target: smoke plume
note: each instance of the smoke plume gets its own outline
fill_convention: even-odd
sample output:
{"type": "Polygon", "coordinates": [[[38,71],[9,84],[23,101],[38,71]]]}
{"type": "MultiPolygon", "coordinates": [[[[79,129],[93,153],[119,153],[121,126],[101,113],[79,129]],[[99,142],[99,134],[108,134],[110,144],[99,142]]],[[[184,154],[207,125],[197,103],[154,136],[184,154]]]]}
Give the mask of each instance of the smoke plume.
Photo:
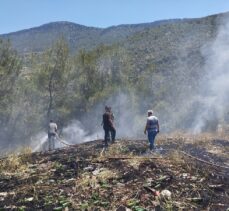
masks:
{"type": "Polygon", "coordinates": [[[216,125],[218,121],[219,122],[224,122],[228,111],[229,101],[229,20],[224,20],[219,30],[215,40],[210,46],[202,49],[202,53],[206,60],[204,68],[207,75],[203,80],[203,88],[202,86],[203,93],[200,94],[201,98],[201,102],[203,106],[203,108],[199,114],[196,117],[194,124],[193,132],[198,133],[202,131],[207,125],[209,123],[215,122],[216,125]]]}

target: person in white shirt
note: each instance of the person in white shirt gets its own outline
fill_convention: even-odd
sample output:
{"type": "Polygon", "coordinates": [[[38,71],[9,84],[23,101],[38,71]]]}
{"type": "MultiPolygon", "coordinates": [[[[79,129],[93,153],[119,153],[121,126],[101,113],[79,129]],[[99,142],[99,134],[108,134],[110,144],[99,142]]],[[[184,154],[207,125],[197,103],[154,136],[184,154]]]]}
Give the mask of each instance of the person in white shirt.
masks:
{"type": "Polygon", "coordinates": [[[55,143],[54,143],[57,133],[57,124],[52,121],[54,120],[50,120],[48,128],[48,138],[49,146],[49,150],[53,150],[55,147],[55,143]]]}
{"type": "Polygon", "coordinates": [[[153,110],[148,110],[148,115],[146,124],[144,132],[146,135],[146,131],[147,132],[149,144],[150,144],[150,150],[153,150],[155,148],[154,144],[155,138],[157,134],[160,130],[159,129],[159,122],[157,117],[155,116],[153,116],[153,110]]]}

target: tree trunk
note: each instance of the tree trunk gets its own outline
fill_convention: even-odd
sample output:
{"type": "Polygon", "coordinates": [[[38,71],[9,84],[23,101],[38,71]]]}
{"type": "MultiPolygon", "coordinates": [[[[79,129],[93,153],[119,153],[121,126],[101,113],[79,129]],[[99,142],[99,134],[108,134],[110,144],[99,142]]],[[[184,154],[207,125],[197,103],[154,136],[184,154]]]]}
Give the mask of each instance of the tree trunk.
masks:
{"type": "Polygon", "coordinates": [[[54,73],[52,73],[50,77],[48,88],[49,92],[49,104],[47,114],[48,121],[52,118],[50,118],[51,116],[51,111],[53,108],[53,77],[54,73]]]}

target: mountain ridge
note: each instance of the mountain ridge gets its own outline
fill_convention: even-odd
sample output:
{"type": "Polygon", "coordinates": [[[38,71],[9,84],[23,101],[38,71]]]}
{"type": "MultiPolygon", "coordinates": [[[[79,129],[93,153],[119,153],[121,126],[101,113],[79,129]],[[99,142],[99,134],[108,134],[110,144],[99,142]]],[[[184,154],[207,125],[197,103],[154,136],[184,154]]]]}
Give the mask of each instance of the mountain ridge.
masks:
{"type": "Polygon", "coordinates": [[[101,44],[110,45],[124,40],[128,37],[138,32],[144,31],[144,30],[164,25],[187,21],[189,19],[171,19],[167,20],[162,20],[148,23],[132,24],[123,24],[104,28],[84,26],[84,25],[66,21],[61,21],[48,23],[35,27],[5,34],[1,34],[0,38],[7,39],[11,41],[13,47],[21,54],[35,52],[41,52],[52,46],[55,41],[61,37],[64,37],[69,44],[71,51],[74,52],[78,51],[80,49],[92,49],[97,46],[101,44]]]}
{"type": "Polygon", "coordinates": [[[131,26],[146,25],[158,25],[162,23],[166,23],[170,22],[179,21],[188,20],[188,18],[183,18],[185,19],[169,19],[161,20],[150,22],[143,23],[129,24],[123,24],[113,25],[106,27],[97,27],[84,25],[69,21],[55,21],[42,24],[37,26],[31,27],[24,29],[19,30],[10,32],[8,33],[4,33],[0,34],[0,36],[5,36],[20,33],[26,32],[31,30],[38,29],[44,27],[55,25],[62,25],[64,24],[78,26],[84,28],[91,28],[104,30],[112,28],[121,27],[131,26]]]}
{"type": "Polygon", "coordinates": [[[134,35],[136,33],[157,27],[174,24],[181,23],[192,22],[192,21],[196,22],[213,17],[229,17],[229,12],[222,13],[215,14],[204,17],[198,18],[192,18],[174,19],[160,20],[156,21],[147,23],[127,24],[123,24],[111,26],[103,28],[88,26],[66,21],[61,21],[46,23],[39,26],[34,27],[4,34],[0,34],[0,38],[7,39],[11,41],[13,47],[21,54],[36,52],[42,52],[51,47],[60,37],[64,37],[68,43],[72,52],[76,52],[81,49],[89,50],[100,45],[100,44],[109,45],[123,41],[130,36],[134,35]]]}

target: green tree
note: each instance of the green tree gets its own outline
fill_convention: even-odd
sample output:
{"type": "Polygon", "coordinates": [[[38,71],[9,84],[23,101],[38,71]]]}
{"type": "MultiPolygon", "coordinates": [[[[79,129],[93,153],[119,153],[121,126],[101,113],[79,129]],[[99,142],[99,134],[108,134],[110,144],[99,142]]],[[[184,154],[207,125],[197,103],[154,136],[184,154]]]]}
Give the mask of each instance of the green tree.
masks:
{"type": "Polygon", "coordinates": [[[46,105],[47,118],[49,119],[53,117],[57,117],[57,113],[58,109],[63,103],[64,98],[66,97],[64,92],[67,84],[68,73],[70,69],[69,56],[69,49],[67,44],[64,39],[59,39],[53,46],[52,48],[46,51],[43,55],[43,61],[40,65],[37,75],[37,80],[36,82],[40,91],[41,91],[46,105]]]}
{"type": "Polygon", "coordinates": [[[21,69],[21,61],[18,56],[16,52],[16,51],[13,50],[9,41],[6,41],[0,40],[0,104],[1,122],[5,122],[6,123],[9,118],[11,110],[11,106],[13,102],[13,92],[15,85],[15,83],[17,79],[21,69]]]}
{"type": "Polygon", "coordinates": [[[16,52],[16,51],[13,50],[9,41],[1,40],[0,41],[0,126],[1,128],[0,133],[0,137],[1,139],[6,141],[10,140],[11,135],[15,127],[15,122],[11,121],[11,117],[14,101],[14,92],[16,88],[15,85],[21,69],[21,61],[18,56],[16,52]]]}

